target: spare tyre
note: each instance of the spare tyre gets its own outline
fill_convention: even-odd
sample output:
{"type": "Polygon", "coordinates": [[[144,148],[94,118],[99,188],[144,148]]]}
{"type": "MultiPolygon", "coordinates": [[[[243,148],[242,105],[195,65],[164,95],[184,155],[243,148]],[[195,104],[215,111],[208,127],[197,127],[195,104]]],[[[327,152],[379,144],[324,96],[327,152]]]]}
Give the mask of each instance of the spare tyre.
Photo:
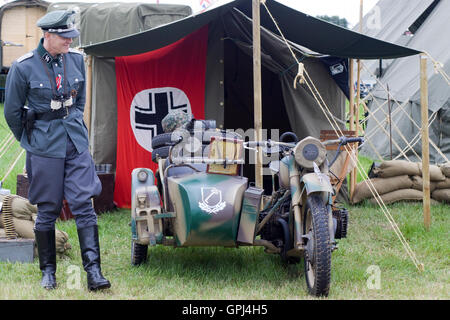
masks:
{"type": "Polygon", "coordinates": [[[152,156],[151,154],[152,160],[155,164],[156,163],[158,162],[158,158],[167,158],[169,154],[169,151],[171,146],[165,146],[161,147],[153,149],[152,156]]]}
{"type": "Polygon", "coordinates": [[[174,144],[171,139],[172,135],[172,133],[163,133],[153,137],[151,142],[152,144],[152,149],[156,149],[160,147],[173,145],[174,144]]]}

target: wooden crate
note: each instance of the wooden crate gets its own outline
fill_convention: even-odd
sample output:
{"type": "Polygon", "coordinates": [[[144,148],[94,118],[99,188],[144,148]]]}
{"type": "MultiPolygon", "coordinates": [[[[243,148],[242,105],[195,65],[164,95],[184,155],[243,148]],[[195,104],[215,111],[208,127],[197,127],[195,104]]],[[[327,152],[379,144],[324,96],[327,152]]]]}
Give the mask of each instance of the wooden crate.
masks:
{"type": "MultiPolygon", "coordinates": [[[[99,173],[97,174],[102,185],[102,191],[99,196],[94,198],[93,202],[94,210],[98,214],[108,211],[114,210],[116,208],[113,201],[115,177],[114,173],[99,173]]],[[[20,197],[28,198],[28,191],[29,185],[28,180],[26,175],[22,174],[17,174],[17,195],[22,196],[20,197]]],[[[73,218],[73,215],[66,200],[63,200],[63,204],[60,216],[60,220],[68,220],[73,218]]]]}
{"type": "MultiPolygon", "coordinates": [[[[338,173],[337,177],[332,176],[330,177],[331,183],[335,189],[336,193],[333,197],[333,202],[334,202],[345,178],[348,166],[350,162],[350,154],[344,149],[342,152],[346,154],[345,162],[341,172],[338,173]]],[[[334,130],[320,130],[320,141],[330,140],[334,140],[339,139],[339,137],[334,130]]],[[[346,131],[342,131],[343,135],[348,138],[352,137],[356,137],[356,131],[344,130],[346,131]]],[[[339,146],[339,142],[335,144],[326,146],[326,149],[332,151],[337,151],[339,146]]],[[[358,147],[357,143],[349,143],[348,145],[352,151],[358,147]]]]}
{"type": "Polygon", "coordinates": [[[98,214],[108,211],[114,210],[116,207],[113,200],[114,195],[115,173],[97,173],[98,176],[102,184],[102,191],[100,195],[94,199],[94,211],[98,214]]]}
{"type": "Polygon", "coordinates": [[[14,239],[10,240],[1,238],[0,241],[0,261],[11,262],[32,263],[34,259],[34,239],[14,239]]]}

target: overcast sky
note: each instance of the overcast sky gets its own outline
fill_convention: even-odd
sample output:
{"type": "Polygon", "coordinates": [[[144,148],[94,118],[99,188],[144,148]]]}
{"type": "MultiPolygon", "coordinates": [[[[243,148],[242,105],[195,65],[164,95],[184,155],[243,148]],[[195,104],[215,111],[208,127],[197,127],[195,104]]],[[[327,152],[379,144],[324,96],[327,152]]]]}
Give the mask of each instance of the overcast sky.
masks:
{"type": "MultiPolygon", "coordinates": [[[[336,15],[342,18],[345,17],[352,26],[356,25],[359,21],[360,0],[276,0],[279,2],[303,12],[314,16],[321,15],[326,15],[331,16],[336,15]]],[[[193,11],[197,11],[201,9],[201,0],[159,0],[159,3],[181,3],[186,4],[192,7],[193,11]]],[[[379,0],[363,0],[363,10],[364,14],[368,13],[376,4],[379,0]]],[[[150,1],[156,3],[156,0],[150,1]]]]}
{"type": "MultiPolygon", "coordinates": [[[[336,15],[342,18],[346,18],[350,25],[351,28],[359,22],[360,0],[276,0],[279,2],[313,16],[322,15],[326,15],[331,16],[336,15]]],[[[149,0],[145,1],[133,0],[124,0],[116,2],[135,2],[157,3],[178,4],[183,4],[191,6],[192,10],[195,12],[201,10],[200,4],[203,0],[149,0]]],[[[376,4],[379,0],[363,0],[363,8],[364,14],[368,13],[376,4]]],[[[115,2],[114,0],[107,1],[105,0],[100,0],[98,1],[77,1],[80,2],[115,2]]],[[[64,0],[62,1],[48,1],[51,2],[76,2],[73,0],[64,0]]],[[[0,4],[11,1],[0,0],[0,4]]]]}

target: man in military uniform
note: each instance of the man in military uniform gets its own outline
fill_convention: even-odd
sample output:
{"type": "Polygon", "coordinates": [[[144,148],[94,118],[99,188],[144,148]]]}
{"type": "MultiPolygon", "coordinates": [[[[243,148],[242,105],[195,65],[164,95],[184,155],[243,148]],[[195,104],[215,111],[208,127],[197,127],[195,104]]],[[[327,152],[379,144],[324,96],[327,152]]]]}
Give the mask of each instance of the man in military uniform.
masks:
{"type": "Polygon", "coordinates": [[[83,120],[83,115],[85,100],[85,70],[83,54],[70,48],[72,39],[80,35],[73,22],[74,11],[57,10],[46,14],[36,24],[43,30],[44,35],[37,48],[16,60],[12,65],[7,77],[4,113],[7,122],[14,135],[27,152],[26,165],[29,182],[29,190],[28,197],[31,203],[38,205],[38,215],[35,224],[35,233],[42,276],[41,285],[48,290],[56,287],[55,221],[60,215],[63,199],[67,200],[76,222],[83,264],[87,277],[89,290],[109,288],[111,283],[101,274],[97,218],[93,208],[91,198],[100,194],[101,184],[95,172],[95,167],[88,149],[88,132],[83,120]]]}

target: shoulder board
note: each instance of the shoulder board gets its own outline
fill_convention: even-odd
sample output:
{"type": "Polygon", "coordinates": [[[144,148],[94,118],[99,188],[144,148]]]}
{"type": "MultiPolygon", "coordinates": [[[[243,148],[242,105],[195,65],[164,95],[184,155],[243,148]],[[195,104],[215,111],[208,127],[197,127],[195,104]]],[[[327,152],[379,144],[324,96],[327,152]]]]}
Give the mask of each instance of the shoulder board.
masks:
{"type": "Polygon", "coordinates": [[[32,51],[30,52],[29,52],[18,58],[16,61],[19,63],[27,59],[32,57],[34,55],[32,51]]]}
{"type": "Polygon", "coordinates": [[[72,53],[79,54],[84,56],[85,55],[84,52],[78,50],[73,48],[69,48],[69,52],[72,53]]]}

